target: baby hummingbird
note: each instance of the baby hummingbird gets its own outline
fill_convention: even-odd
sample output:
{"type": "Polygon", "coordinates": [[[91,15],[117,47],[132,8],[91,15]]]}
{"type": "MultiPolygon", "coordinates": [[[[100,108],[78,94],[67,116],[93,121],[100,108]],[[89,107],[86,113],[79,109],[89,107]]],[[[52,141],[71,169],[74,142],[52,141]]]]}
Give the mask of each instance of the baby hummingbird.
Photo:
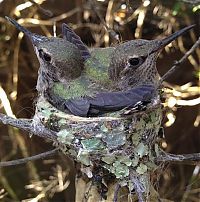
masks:
{"type": "Polygon", "coordinates": [[[63,38],[42,36],[32,33],[20,25],[12,19],[5,17],[21,31],[30,38],[40,63],[40,67],[38,73],[37,89],[40,95],[44,96],[49,102],[59,109],[65,112],[80,116],[97,116],[105,113],[133,107],[138,103],[145,102],[150,102],[156,94],[156,89],[159,77],[156,67],[156,63],[157,57],[162,48],[190,29],[194,27],[193,25],[187,27],[175,33],[164,39],[158,40],[133,40],[119,44],[113,47],[105,48],[99,48],[89,51],[78,35],[65,24],[63,24],[62,29],[63,38]]]}

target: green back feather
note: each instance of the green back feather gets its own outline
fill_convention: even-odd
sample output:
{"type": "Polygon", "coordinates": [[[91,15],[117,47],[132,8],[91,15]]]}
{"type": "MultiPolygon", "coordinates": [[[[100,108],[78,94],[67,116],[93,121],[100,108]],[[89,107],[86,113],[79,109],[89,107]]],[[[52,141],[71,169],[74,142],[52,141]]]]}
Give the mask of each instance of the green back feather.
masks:
{"type": "Polygon", "coordinates": [[[103,48],[99,49],[94,49],[91,53],[91,58],[88,59],[85,63],[85,70],[83,74],[78,78],[74,80],[72,80],[65,84],[58,82],[55,83],[52,89],[54,94],[65,99],[70,99],[87,96],[91,96],[95,95],[96,90],[98,93],[102,87],[105,85],[109,86],[110,81],[108,73],[108,69],[110,64],[111,57],[112,51],[113,53],[114,48],[103,48]]]}
{"type": "Polygon", "coordinates": [[[53,93],[65,99],[71,99],[79,97],[90,96],[92,96],[93,93],[91,89],[89,91],[89,83],[85,80],[81,78],[74,80],[73,80],[67,83],[69,84],[65,84],[57,82],[56,82],[53,87],[53,93]]]}
{"type": "Polygon", "coordinates": [[[92,50],[91,54],[91,58],[88,59],[85,64],[85,71],[87,76],[88,74],[88,77],[96,82],[98,82],[101,84],[109,84],[110,81],[108,73],[108,69],[110,64],[111,57],[112,51],[113,53],[114,48],[100,48],[92,50]]]}

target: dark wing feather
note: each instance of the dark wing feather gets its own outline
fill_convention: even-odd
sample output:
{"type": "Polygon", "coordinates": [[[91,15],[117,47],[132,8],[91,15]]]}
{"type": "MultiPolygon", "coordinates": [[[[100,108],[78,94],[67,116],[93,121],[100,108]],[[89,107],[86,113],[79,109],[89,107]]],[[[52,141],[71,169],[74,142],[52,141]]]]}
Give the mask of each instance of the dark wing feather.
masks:
{"type": "Polygon", "coordinates": [[[68,41],[72,43],[78,47],[81,52],[83,59],[85,60],[89,58],[91,56],[89,51],[87,47],[82,41],[80,37],[66,24],[64,22],[62,25],[62,33],[64,38],[68,41]]]}
{"type": "Polygon", "coordinates": [[[72,99],[68,100],[64,103],[66,108],[73,114],[79,116],[97,116],[107,112],[112,112],[123,109],[124,108],[130,108],[134,107],[137,103],[145,102],[146,103],[151,102],[155,94],[155,88],[151,85],[141,85],[143,86],[136,87],[130,90],[123,92],[106,92],[97,94],[94,98],[88,97],[83,98],[79,99],[72,99]]]}
{"type": "Polygon", "coordinates": [[[104,110],[112,111],[119,110],[125,108],[130,108],[132,107],[139,102],[144,101],[151,101],[153,95],[155,90],[153,86],[149,85],[142,85],[144,86],[140,86],[127,91],[121,92],[115,92],[101,93],[96,95],[95,98],[91,98],[89,99],[91,106],[91,107],[95,107],[104,110]]]}
{"type": "Polygon", "coordinates": [[[48,90],[44,95],[47,100],[55,107],[60,110],[68,114],[69,113],[71,113],[77,116],[81,116],[86,117],[88,113],[90,107],[90,103],[89,103],[88,99],[83,98],[73,99],[66,99],[62,97],[57,94],[54,93],[52,89],[48,89],[48,90]]]}
{"type": "Polygon", "coordinates": [[[87,99],[82,98],[80,99],[73,99],[67,100],[64,104],[67,109],[74,115],[79,116],[86,117],[88,113],[90,106],[90,104],[87,99]]]}

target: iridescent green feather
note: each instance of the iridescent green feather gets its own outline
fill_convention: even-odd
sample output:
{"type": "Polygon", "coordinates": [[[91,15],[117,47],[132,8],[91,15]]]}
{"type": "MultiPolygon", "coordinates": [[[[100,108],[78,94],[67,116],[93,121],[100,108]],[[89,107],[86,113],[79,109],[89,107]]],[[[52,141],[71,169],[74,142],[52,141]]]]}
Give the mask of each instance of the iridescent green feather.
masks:
{"type": "Polygon", "coordinates": [[[83,97],[87,95],[90,96],[91,96],[95,93],[90,89],[89,90],[89,85],[88,81],[82,78],[81,78],[74,80],[70,81],[67,85],[62,83],[55,83],[53,87],[53,92],[60,97],[64,98],[65,99],[71,99],[79,97],[83,97]]]}
{"type": "Polygon", "coordinates": [[[53,87],[53,93],[64,99],[70,99],[87,96],[91,96],[95,95],[96,90],[100,92],[100,88],[104,88],[104,86],[109,86],[110,82],[111,82],[109,78],[108,72],[109,64],[110,66],[111,55],[114,49],[115,48],[105,48],[101,49],[94,49],[91,53],[91,58],[88,59],[85,64],[85,70],[82,75],[78,78],[74,80],[67,82],[67,84],[59,83],[55,83],[53,87]]]}
{"type": "Polygon", "coordinates": [[[110,63],[111,57],[112,51],[113,53],[114,48],[110,47],[112,48],[101,48],[95,49],[91,51],[91,58],[88,59],[85,64],[85,71],[87,76],[92,80],[101,84],[109,84],[110,82],[109,76],[108,74],[108,70],[110,63]]]}

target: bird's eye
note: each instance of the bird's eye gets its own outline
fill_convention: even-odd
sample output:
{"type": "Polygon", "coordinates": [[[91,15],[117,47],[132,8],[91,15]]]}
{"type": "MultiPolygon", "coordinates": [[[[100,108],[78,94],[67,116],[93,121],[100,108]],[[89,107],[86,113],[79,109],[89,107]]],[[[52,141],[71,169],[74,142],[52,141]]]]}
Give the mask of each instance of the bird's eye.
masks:
{"type": "Polygon", "coordinates": [[[129,58],[128,63],[130,68],[136,68],[140,66],[145,60],[145,57],[140,56],[142,57],[129,58]]]}
{"type": "Polygon", "coordinates": [[[51,56],[47,53],[46,53],[41,49],[40,48],[39,53],[40,58],[41,58],[47,62],[50,62],[51,60],[51,56]]]}

